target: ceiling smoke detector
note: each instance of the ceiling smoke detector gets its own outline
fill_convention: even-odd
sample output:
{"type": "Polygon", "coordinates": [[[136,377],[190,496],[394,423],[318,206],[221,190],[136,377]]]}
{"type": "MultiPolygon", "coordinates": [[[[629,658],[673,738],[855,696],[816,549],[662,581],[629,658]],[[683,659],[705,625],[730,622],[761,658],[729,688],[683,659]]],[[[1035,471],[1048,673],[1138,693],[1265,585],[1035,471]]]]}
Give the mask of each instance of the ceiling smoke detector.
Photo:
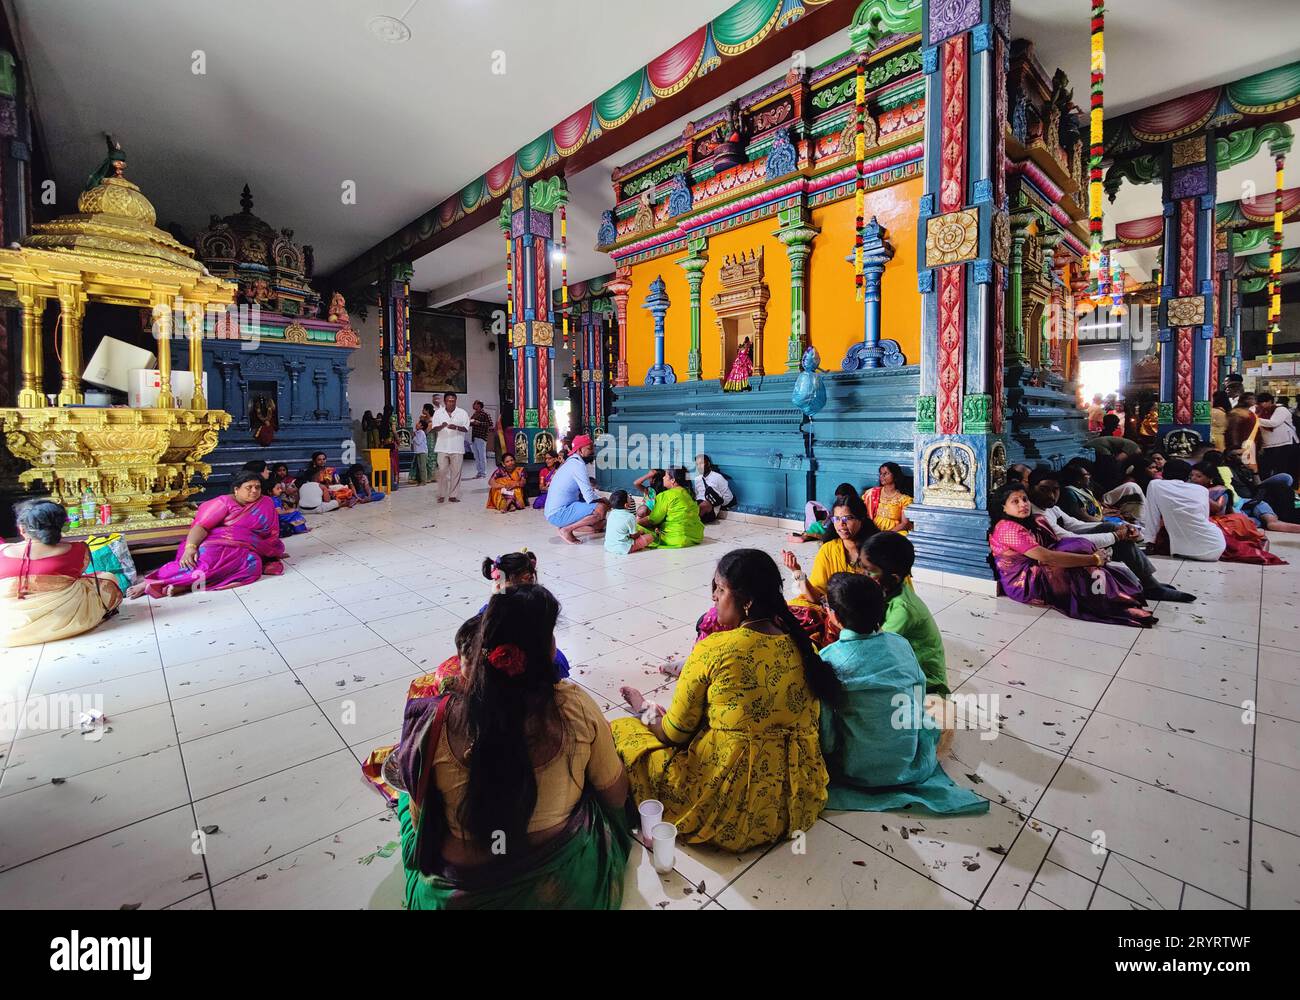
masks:
{"type": "Polygon", "coordinates": [[[376,37],[385,42],[399,44],[408,41],[411,37],[411,30],[405,22],[398,18],[386,15],[377,15],[368,21],[368,28],[376,37]]]}

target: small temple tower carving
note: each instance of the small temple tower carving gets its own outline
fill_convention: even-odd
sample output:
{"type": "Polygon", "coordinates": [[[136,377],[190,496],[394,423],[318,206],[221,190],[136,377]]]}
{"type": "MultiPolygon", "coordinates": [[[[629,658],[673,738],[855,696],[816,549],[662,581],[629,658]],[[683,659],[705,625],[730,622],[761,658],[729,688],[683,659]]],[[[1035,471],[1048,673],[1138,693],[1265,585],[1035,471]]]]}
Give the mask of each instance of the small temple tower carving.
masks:
{"type": "Polygon", "coordinates": [[[764,280],[763,247],[725,258],[720,271],[721,291],[710,299],[710,306],[714,311],[719,330],[721,343],[719,379],[725,379],[738,350],[747,337],[751,339],[755,377],[764,375],[763,358],[763,332],[766,322],[770,291],[764,280]]]}

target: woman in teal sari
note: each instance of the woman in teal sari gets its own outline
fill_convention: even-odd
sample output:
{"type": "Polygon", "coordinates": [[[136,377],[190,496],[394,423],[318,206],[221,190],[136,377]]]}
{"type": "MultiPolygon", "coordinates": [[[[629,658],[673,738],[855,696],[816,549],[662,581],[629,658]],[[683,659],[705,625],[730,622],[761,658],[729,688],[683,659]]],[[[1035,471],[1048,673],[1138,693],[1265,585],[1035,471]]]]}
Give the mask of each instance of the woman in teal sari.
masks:
{"type": "Polygon", "coordinates": [[[553,631],[560,611],[557,600],[542,586],[523,585],[492,597],[469,651],[461,683],[426,699],[408,699],[400,745],[384,763],[384,778],[401,792],[398,801],[407,909],[619,909],[631,839],[626,811],[629,785],[606,720],[590,696],[568,681],[555,682],[553,631]]]}

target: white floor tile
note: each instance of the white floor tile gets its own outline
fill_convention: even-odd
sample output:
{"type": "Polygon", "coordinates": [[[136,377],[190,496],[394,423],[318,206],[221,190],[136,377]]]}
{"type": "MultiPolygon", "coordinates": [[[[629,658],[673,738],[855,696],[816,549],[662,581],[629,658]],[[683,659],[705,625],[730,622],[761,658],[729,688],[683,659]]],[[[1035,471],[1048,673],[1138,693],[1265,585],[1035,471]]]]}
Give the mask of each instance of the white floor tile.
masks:
{"type": "MultiPolygon", "coordinates": [[[[482,484],[465,483],[461,505],[435,505],[433,491],[403,489],[386,503],[318,519],[311,534],[288,539],[287,573],[245,588],[128,603],[119,617],[87,635],[41,647],[0,651],[0,750],[0,897],[42,907],[103,907],[232,908],[394,908],[403,893],[395,819],[358,770],[372,748],[397,741],[406,686],[454,652],[454,632],[489,599],[480,560],[526,547],[539,554],[541,578],[563,605],[557,643],[606,718],[627,718],[617,689],[627,683],[666,703],[677,685],[657,669],[688,657],[718,559],[733,547],[756,547],[776,556],[790,544],[779,526],[733,517],[706,528],[706,545],[618,557],[597,541],[567,547],[536,510],[503,518],[484,514],[482,484]],[[112,730],[97,744],[43,728],[15,733],[29,689],[37,700],[100,695],[112,730]],[[195,811],[205,834],[206,857],[191,853],[195,811]]],[[[735,856],[708,848],[680,847],[673,872],[660,876],[638,844],[625,875],[624,908],[716,910],[777,907],[1132,908],[1226,908],[1300,905],[1300,550],[1284,551],[1292,566],[1267,568],[1157,559],[1157,575],[1199,596],[1195,603],[1157,605],[1161,624],[1150,631],[1084,622],[986,594],[966,579],[917,573],[917,590],[941,626],[952,684],[994,736],[959,730],[942,765],[953,780],[991,800],[989,816],[948,819],[910,814],[837,813],[815,824],[799,854],[788,841],[735,856]]],[[[815,548],[796,549],[807,566],[815,548]]]]}

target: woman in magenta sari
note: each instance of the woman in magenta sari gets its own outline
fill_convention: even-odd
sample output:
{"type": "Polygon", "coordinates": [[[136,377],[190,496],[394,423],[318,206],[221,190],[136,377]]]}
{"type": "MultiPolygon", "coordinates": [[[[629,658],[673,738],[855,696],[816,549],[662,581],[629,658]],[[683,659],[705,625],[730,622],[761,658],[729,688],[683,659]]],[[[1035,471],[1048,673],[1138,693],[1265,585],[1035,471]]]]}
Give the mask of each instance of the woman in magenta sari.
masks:
{"type": "Polygon", "coordinates": [[[234,475],[231,495],[217,497],[200,505],[186,539],[178,548],[176,558],[148,575],[129,590],[128,596],[170,597],[194,589],[215,590],[232,588],[255,582],[264,574],[277,575],[283,573],[284,546],[280,540],[278,517],[271,498],[261,494],[261,477],[249,471],[234,475]]]}
{"type": "Polygon", "coordinates": [[[1024,485],[1009,483],[996,492],[989,505],[990,521],[989,540],[991,559],[1004,593],[1014,600],[1031,605],[1054,607],[1071,618],[1138,627],[1152,627],[1157,621],[1141,596],[1141,585],[1125,568],[1108,565],[1108,553],[1082,536],[1069,536],[1058,539],[1042,518],[1034,517],[1024,485]]]}

